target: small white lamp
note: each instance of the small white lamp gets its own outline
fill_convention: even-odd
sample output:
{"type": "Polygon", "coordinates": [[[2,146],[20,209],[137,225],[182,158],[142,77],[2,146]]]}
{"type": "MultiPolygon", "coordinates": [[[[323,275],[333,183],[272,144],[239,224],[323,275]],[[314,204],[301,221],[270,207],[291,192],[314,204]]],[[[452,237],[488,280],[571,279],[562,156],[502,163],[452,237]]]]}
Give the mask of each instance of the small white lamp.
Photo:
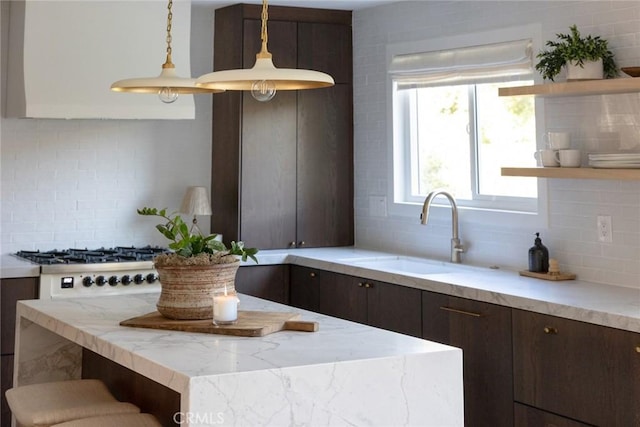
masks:
{"type": "Polygon", "coordinates": [[[197,215],[213,215],[206,188],[199,186],[193,186],[188,188],[184,196],[180,210],[181,212],[189,215],[193,215],[192,226],[192,230],[194,227],[200,231],[197,225],[197,215]]]}

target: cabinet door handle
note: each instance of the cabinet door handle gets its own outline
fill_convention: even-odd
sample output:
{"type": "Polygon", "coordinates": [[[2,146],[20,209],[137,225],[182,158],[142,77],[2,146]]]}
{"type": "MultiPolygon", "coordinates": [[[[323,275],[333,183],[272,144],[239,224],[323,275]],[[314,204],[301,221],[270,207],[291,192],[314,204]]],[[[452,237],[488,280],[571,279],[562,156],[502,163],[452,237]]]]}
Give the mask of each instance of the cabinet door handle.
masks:
{"type": "Polygon", "coordinates": [[[364,285],[364,283],[360,282],[358,282],[358,287],[363,287],[364,285]]]}
{"type": "Polygon", "coordinates": [[[558,332],[557,328],[549,326],[545,326],[543,329],[544,333],[547,334],[553,335],[558,334],[558,332]]]}
{"type": "Polygon", "coordinates": [[[636,353],[640,353],[640,345],[637,345],[635,348],[636,353]]]}
{"type": "Polygon", "coordinates": [[[316,277],[316,273],[315,272],[311,272],[310,274],[309,272],[309,276],[312,278],[315,278],[316,277]]]}
{"type": "Polygon", "coordinates": [[[293,241],[289,243],[289,247],[295,248],[296,247],[296,243],[297,242],[293,241]]]}
{"type": "Polygon", "coordinates": [[[440,309],[446,311],[461,314],[479,318],[480,317],[482,317],[482,315],[478,313],[471,312],[457,309],[449,307],[443,306],[441,306],[440,309]]]}
{"type": "Polygon", "coordinates": [[[373,284],[369,283],[365,283],[365,288],[373,288],[373,284]]]}
{"type": "Polygon", "coordinates": [[[300,241],[298,246],[301,247],[306,245],[306,242],[304,241],[300,241]]]}

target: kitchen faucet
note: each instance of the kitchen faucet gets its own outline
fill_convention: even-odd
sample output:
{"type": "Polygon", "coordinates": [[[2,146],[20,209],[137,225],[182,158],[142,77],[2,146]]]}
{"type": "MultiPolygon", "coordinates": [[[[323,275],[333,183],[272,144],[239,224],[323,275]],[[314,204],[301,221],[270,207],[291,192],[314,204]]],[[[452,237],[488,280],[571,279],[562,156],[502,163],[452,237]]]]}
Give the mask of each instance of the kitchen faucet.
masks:
{"type": "Polygon", "coordinates": [[[439,195],[445,196],[450,201],[452,212],[452,228],[451,251],[451,263],[461,263],[461,253],[465,251],[464,247],[460,242],[458,231],[458,214],[457,205],[453,196],[449,192],[442,190],[434,190],[427,195],[423,207],[421,215],[421,224],[426,225],[428,221],[429,210],[434,199],[439,195]]]}

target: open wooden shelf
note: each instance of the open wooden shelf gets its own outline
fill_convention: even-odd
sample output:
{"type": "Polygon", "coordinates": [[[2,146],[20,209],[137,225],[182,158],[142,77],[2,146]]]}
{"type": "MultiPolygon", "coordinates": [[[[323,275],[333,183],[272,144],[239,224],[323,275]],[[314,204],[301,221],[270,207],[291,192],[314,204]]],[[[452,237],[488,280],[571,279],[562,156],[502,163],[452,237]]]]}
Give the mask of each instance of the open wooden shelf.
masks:
{"type": "Polygon", "coordinates": [[[545,97],[560,96],[578,96],[627,93],[640,92],[640,78],[618,78],[616,79],[578,81],[551,83],[535,85],[511,87],[499,88],[499,96],[513,96],[532,95],[545,97]]]}
{"type": "Polygon", "coordinates": [[[586,168],[588,167],[578,168],[546,167],[523,168],[513,167],[503,167],[501,171],[502,176],[534,177],[545,178],[588,179],[632,180],[640,180],[640,169],[614,169],[586,168]]]}

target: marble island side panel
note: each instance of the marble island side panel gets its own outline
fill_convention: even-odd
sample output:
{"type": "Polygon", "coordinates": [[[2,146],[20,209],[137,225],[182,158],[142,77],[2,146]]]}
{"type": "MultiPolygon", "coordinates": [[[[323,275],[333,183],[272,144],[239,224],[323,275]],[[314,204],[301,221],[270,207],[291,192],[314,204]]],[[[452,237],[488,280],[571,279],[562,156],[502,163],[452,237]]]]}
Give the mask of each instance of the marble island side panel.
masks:
{"type": "Polygon", "coordinates": [[[181,394],[180,419],[183,425],[438,425],[463,426],[462,355],[458,349],[242,295],[241,309],[273,311],[300,311],[304,319],[318,321],[321,329],[316,333],[282,332],[259,338],[249,338],[120,327],[119,321],[154,311],[157,294],[143,294],[126,297],[85,298],[51,301],[38,300],[19,303],[15,382],[21,384],[79,377],[78,360],[82,348],[86,348],[181,394]],[[49,360],[46,371],[34,369],[43,359],[49,360]]]}

